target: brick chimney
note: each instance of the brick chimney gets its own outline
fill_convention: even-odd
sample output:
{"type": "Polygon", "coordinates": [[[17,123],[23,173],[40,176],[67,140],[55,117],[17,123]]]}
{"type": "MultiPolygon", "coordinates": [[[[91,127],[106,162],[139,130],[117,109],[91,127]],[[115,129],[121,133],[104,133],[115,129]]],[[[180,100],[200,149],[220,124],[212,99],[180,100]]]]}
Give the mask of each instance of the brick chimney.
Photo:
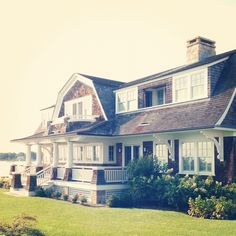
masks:
{"type": "Polygon", "coordinates": [[[205,38],[199,36],[187,41],[187,63],[189,64],[200,61],[208,57],[216,55],[215,48],[215,41],[205,38]]]}

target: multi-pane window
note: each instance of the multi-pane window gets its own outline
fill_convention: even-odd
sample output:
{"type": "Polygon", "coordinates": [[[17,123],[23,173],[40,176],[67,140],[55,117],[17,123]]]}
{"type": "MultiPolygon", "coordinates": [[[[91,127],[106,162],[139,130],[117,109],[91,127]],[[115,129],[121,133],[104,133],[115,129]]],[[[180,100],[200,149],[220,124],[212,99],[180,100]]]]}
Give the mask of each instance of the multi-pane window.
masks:
{"type": "Polygon", "coordinates": [[[108,149],[108,160],[110,161],[114,161],[114,146],[109,146],[108,149]]]}
{"type": "Polygon", "coordinates": [[[131,160],[135,160],[139,159],[140,153],[140,146],[136,145],[132,145],[128,146],[125,146],[125,165],[127,166],[131,160]]]}
{"type": "Polygon", "coordinates": [[[134,89],[130,89],[122,92],[118,92],[116,95],[116,111],[119,112],[132,111],[136,109],[137,109],[137,90],[136,88],[134,89]]]}
{"type": "Polygon", "coordinates": [[[199,172],[212,172],[213,158],[212,158],[214,150],[213,147],[213,143],[211,142],[198,142],[198,149],[199,167],[199,172]]]}
{"type": "Polygon", "coordinates": [[[58,154],[59,162],[66,162],[67,158],[67,145],[58,145],[58,154]]]}
{"type": "Polygon", "coordinates": [[[82,161],[83,159],[83,146],[76,144],[74,144],[73,147],[73,161],[75,162],[82,161]]]}
{"type": "Polygon", "coordinates": [[[164,144],[157,144],[156,147],[156,156],[158,161],[162,164],[168,163],[168,150],[166,145],[164,144]]]}
{"type": "Polygon", "coordinates": [[[99,161],[100,155],[100,146],[93,146],[93,160],[95,161],[99,161]]]}
{"type": "Polygon", "coordinates": [[[93,160],[93,146],[86,146],[85,149],[86,160],[91,161],[93,160]]]}
{"type": "Polygon", "coordinates": [[[146,107],[151,107],[152,105],[152,91],[146,91],[145,94],[145,101],[146,105],[145,103],[146,107]]]}
{"type": "Polygon", "coordinates": [[[179,77],[175,77],[174,80],[173,92],[174,98],[174,102],[178,102],[185,101],[202,98],[207,97],[207,69],[199,71],[190,73],[179,77]]]}
{"type": "Polygon", "coordinates": [[[194,142],[187,142],[182,144],[182,155],[183,167],[183,171],[194,171],[194,142]]]}
{"type": "Polygon", "coordinates": [[[204,95],[204,91],[205,93],[204,89],[205,79],[205,73],[203,72],[199,72],[201,73],[195,73],[191,75],[191,98],[193,99],[201,97],[205,96],[204,95]]]}
{"type": "Polygon", "coordinates": [[[125,93],[121,93],[117,95],[117,101],[118,99],[117,103],[118,107],[118,111],[121,112],[126,111],[126,95],[125,93]]]}
{"type": "Polygon", "coordinates": [[[136,100],[137,102],[136,97],[136,92],[133,90],[129,91],[127,93],[127,109],[128,111],[135,110],[136,108],[136,100]]]}
{"type": "Polygon", "coordinates": [[[157,91],[157,105],[161,105],[165,103],[165,87],[160,87],[162,88],[158,88],[157,91]]]}
{"type": "Polygon", "coordinates": [[[90,95],[82,97],[80,97],[80,98],[68,101],[65,102],[65,115],[70,117],[70,118],[75,120],[78,119],[91,119],[92,117],[92,96],[90,95]]]}
{"type": "Polygon", "coordinates": [[[187,82],[188,78],[188,77],[184,76],[186,77],[182,77],[176,78],[175,83],[175,101],[178,102],[187,100],[188,94],[188,83],[187,85],[188,81],[187,82]]]}
{"type": "Polygon", "coordinates": [[[213,169],[214,161],[214,146],[213,142],[209,141],[196,141],[194,142],[183,142],[181,145],[181,152],[182,166],[181,168],[183,172],[187,172],[199,174],[213,174],[214,172],[214,167],[213,169]]]}

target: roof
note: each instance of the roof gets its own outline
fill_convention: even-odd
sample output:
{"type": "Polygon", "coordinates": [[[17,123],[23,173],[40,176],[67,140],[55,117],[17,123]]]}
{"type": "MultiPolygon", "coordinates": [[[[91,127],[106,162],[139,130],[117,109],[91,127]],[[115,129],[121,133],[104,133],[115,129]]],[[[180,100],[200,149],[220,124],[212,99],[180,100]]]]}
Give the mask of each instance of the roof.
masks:
{"type": "Polygon", "coordinates": [[[40,111],[46,110],[51,108],[55,107],[55,105],[51,105],[51,106],[41,109],[40,111]]]}
{"type": "Polygon", "coordinates": [[[184,130],[191,130],[196,129],[211,128],[215,127],[217,123],[224,113],[234,93],[236,85],[236,51],[230,53],[230,57],[227,61],[213,93],[211,98],[204,99],[197,101],[179,104],[170,104],[160,108],[146,109],[134,112],[119,114],[111,121],[107,122],[104,126],[83,132],[83,134],[108,135],[126,135],[164,132],[168,132],[184,130]]]}
{"type": "Polygon", "coordinates": [[[233,55],[235,52],[236,54],[236,50],[231,50],[233,51],[230,51],[220,54],[210,57],[206,58],[201,61],[187,65],[185,65],[174,68],[158,73],[132,81],[124,84],[119,87],[122,88],[123,88],[139,84],[140,83],[147,82],[151,80],[156,79],[161,77],[170,75],[176,73],[177,73],[194,68],[200,66],[211,63],[224,58],[233,55]]]}
{"type": "Polygon", "coordinates": [[[77,74],[81,74],[79,75],[83,76],[91,80],[96,83],[106,85],[106,86],[117,87],[122,86],[120,85],[124,84],[124,82],[113,80],[103,78],[99,77],[97,77],[93,76],[80,73],[77,74]]]}

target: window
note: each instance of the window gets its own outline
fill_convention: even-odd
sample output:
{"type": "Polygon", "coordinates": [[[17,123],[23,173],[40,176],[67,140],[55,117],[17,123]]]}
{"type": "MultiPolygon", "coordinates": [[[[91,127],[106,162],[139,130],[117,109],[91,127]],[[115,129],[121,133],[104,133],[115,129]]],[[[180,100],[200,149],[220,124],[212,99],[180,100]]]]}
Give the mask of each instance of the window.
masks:
{"type": "Polygon", "coordinates": [[[58,154],[59,162],[66,162],[67,158],[67,145],[58,145],[58,154]]]}
{"type": "Polygon", "coordinates": [[[110,161],[114,161],[114,146],[109,146],[108,149],[108,153],[109,151],[108,156],[108,160],[110,161]]]}
{"type": "Polygon", "coordinates": [[[140,153],[140,146],[136,145],[131,145],[133,146],[125,146],[125,166],[127,166],[131,160],[135,160],[139,159],[140,153]]]}
{"type": "Polygon", "coordinates": [[[204,89],[205,79],[204,75],[205,76],[204,72],[199,72],[201,73],[196,73],[191,75],[191,96],[193,99],[200,98],[204,96],[204,89]]]}
{"type": "Polygon", "coordinates": [[[93,147],[91,146],[86,146],[86,160],[91,161],[93,160],[93,147]]]}
{"type": "Polygon", "coordinates": [[[95,161],[99,161],[100,157],[100,146],[93,146],[93,160],[95,161]]]}
{"type": "Polygon", "coordinates": [[[73,147],[73,160],[74,162],[78,162],[83,160],[83,146],[76,144],[74,144],[73,147]]]}
{"type": "Polygon", "coordinates": [[[137,88],[133,89],[130,89],[126,91],[116,93],[116,111],[119,112],[133,111],[133,110],[137,109],[137,88]]]}
{"type": "Polygon", "coordinates": [[[136,94],[134,90],[130,90],[132,91],[128,91],[127,94],[127,109],[128,111],[135,110],[136,108],[136,94]]]}
{"type": "Polygon", "coordinates": [[[156,156],[158,161],[162,164],[168,163],[168,153],[167,146],[164,144],[157,144],[156,147],[156,156]]]}
{"type": "Polygon", "coordinates": [[[175,80],[175,101],[178,102],[187,100],[188,95],[187,80],[189,78],[185,77],[180,77],[175,80]]]}
{"type": "Polygon", "coordinates": [[[157,105],[161,105],[165,103],[165,87],[161,87],[157,89],[157,105]]]}
{"type": "Polygon", "coordinates": [[[207,69],[206,69],[199,71],[190,73],[182,76],[176,77],[173,80],[173,101],[176,102],[180,102],[202,98],[207,97],[207,69]]]}
{"type": "Polygon", "coordinates": [[[212,164],[213,160],[212,156],[214,155],[214,150],[213,143],[211,142],[198,142],[198,149],[199,167],[199,172],[212,172],[213,166],[212,168],[213,162],[212,164]]]}
{"type": "Polygon", "coordinates": [[[126,111],[126,94],[124,93],[119,94],[117,95],[118,101],[118,111],[121,112],[126,111]]]}
{"type": "Polygon", "coordinates": [[[181,144],[181,153],[182,165],[180,169],[184,172],[194,174],[214,174],[214,146],[213,142],[209,141],[198,141],[194,142],[185,142],[181,144]]]}
{"type": "Polygon", "coordinates": [[[90,95],[82,97],[80,97],[80,98],[68,101],[65,102],[65,115],[70,117],[70,118],[74,120],[83,119],[91,119],[92,117],[92,96],[90,95]]]}
{"type": "Polygon", "coordinates": [[[183,171],[194,171],[194,144],[193,142],[189,142],[187,143],[183,143],[182,146],[182,155],[183,167],[183,171]]]}
{"type": "Polygon", "coordinates": [[[145,94],[145,98],[146,102],[145,106],[146,104],[146,107],[151,107],[152,105],[152,91],[146,91],[145,94]]]}

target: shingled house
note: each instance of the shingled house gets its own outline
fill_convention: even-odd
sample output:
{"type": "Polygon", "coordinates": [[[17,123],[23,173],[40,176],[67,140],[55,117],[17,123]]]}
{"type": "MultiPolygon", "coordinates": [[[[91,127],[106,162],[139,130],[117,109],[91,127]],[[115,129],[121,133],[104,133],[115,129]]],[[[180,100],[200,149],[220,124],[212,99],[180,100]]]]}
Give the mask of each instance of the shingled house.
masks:
{"type": "Polygon", "coordinates": [[[103,202],[112,194],[117,194],[127,188],[126,182],[127,178],[126,167],[130,161],[150,155],[156,158],[163,163],[168,163],[169,168],[173,168],[175,173],[184,174],[212,175],[219,180],[229,182],[235,177],[236,165],[236,50],[231,51],[216,55],[215,50],[215,42],[205,38],[197,37],[187,42],[187,64],[182,66],[127,83],[120,82],[81,74],[73,74],[60,91],[55,105],[42,110],[42,122],[36,133],[31,136],[14,140],[25,144],[27,148],[26,167],[22,172],[17,167],[14,174],[21,174],[21,181],[28,174],[27,187],[30,191],[33,180],[39,185],[47,183],[54,186],[57,190],[73,194],[85,195],[91,203],[98,203],[103,202]],[[36,164],[32,164],[30,154],[32,145],[37,145],[37,159],[36,164]]]}

